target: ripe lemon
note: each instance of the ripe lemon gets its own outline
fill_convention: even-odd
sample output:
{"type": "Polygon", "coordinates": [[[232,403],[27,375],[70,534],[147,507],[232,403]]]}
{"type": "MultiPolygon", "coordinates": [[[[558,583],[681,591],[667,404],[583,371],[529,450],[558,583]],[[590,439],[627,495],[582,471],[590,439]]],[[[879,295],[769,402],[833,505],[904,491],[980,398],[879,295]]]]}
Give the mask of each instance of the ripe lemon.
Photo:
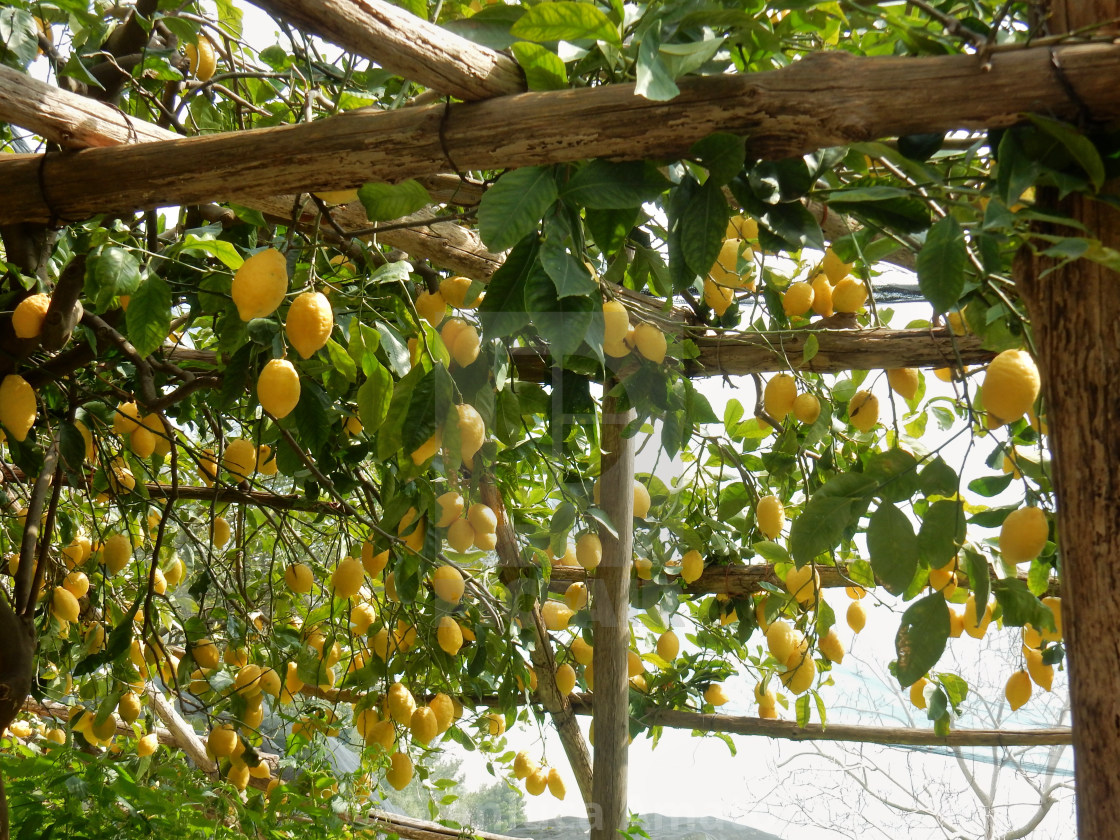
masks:
{"type": "Polygon", "coordinates": [[[329,300],[320,292],[306,292],[301,294],[294,300],[289,309],[285,326],[285,332],[289,342],[300,354],[303,359],[309,358],[326,345],[334,326],[334,317],[329,300]]]}
{"type": "Polygon", "coordinates": [[[776,539],[783,531],[786,518],[783,504],[777,496],[769,495],[759,499],[755,512],[757,525],[761,533],[769,540],[776,539]]]}
{"type": "Polygon", "coordinates": [[[944,568],[940,569],[931,569],[928,580],[930,588],[935,592],[941,592],[947,599],[952,597],[957,587],[957,580],[955,572],[949,568],[944,568]]]}
{"type": "Polygon", "coordinates": [[[832,296],[834,310],[838,313],[856,313],[862,308],[867,298],[867,289],[863,282],[849,276],[840,281],[833,289],[832,296]]]}
{"type": "Polygon", "coordinates": [[[564,604],[558,601],[550,600],[541,605],[541,611],[543,619],[548,630],[555,632],[566,629],[570,620],[573,615],[573,611],[564,604]]]}
{"type": "Polygon", "coordinates": [[[204,669],[213,670],[219,667],[220,663],[220,654],[216,645],[209,638],[204,638],[196,641],[192,648],[192,654],[197,664],[204,669]]]}
{"type": "Polygon", "coordinates": [[[846,622],[852,631],[857,634],[862,631],[866,624],[866,612],[860,601],[853,601],[846,610],[846,622]]]}
{"type": "Polygon", "coordinates": [[[960,638],[964,631],[964,618],[963,611],[959,611],[951,608],[949,612],[950,638],[960,638]]]}
{"type": "Polygon", "coordinates": [[[359,603],[352,607],[350,614],[350,623],[354,633],[360,636],[364,636],[377,616],[372,605],[367,603],[359,603]]]}
{"type": "Polygon", "coordinates": [[[422,319],[426,321],[434,328],[438,329],[446,316],[447,302],[440,291],[432,292],[424,290],[416,298],[415,305],[417,312],[422,319]]]}
{"type": "Polygon", "coordinates": [[[390,768],[386,773],[386,781],[396,790],[403,790],[412,780],[414,769],[412,760],[407,754],[400,752],[394,752],[390,758],[390,768]]]}
{"type": "MultiPolygon", "coordinates": [[[[455,491],[449,491],[436,498],[440,509],[440,515],[437,521],[437,527],[446,528],[462,515],[465,503],[461,494],[455,491]]],[[[372,554],[372,543],[369,550],[372,554]]]]}
{"type": "Polygon", "coordinates": [[[629,314],[624,305],[618,300],[606,300],[602,307],[604,318],[604,346],[619,345],[625,340],[630,329],[629,314]]]}
{"type": "Polygon", "coordinates": [[[286,585],[293,592],[297,594],[305,594],[311,591],[314,581],[314,577],[310,568],[305,563],[296,563],[286,568],[284,576],[286,585]]]}
{"type": "Polygon", "coordinates": [[[54,589],[52,597],[52,614],[61,621],[71,623],[77,622],[80,612],[80,605],[74,594],[62,586],[58,586],[54,589]]]}
{"type": "Polygon", "coordinates": [[[770,653],[778,662],[784,663],[796,649],[798,645],[798,633],[787,621],[779,619],[771,623],[766,632],[767,647],[770,653]]]}
{"type": "Polygon", "coordinates": [[[154,453],[156,446],[156,436],[149,430],[142,426],[137,426],[129,436],[129,444],[131,449],[136,456],[141,459],[147,459],[154,453]]]}
{"type": "Polygon", "coordinates": [[[359,591],[364,580],[364,567],[359,559],[351,557],[345,557],[338,564],[332,575],[331,586],[335,597],[343,599],[353,598],[359,591]]]}
{"type": "Polygon", "coordinates": [[[232,725],[227,722],[212,729],[207,737],[207,746],[210,753],[217,757],[228,757],[232,754],[238,742],[238,736],[232,725]]]}
{"type": "MultiPolygon", "coordinates": [[[[353,188],[351,189],[320,191],[315,192],[312,194],[328,205],[342,205],[350,203],[358,199],[358,189],[353,188]]],[[[330,260],[330,265],[349,266],[353,271],[353,264],[348,262],[345,256],[341,255],[337,255],[330,260]]]]}
{"type": "Polygon", "coordinates": [[[818,648],[822,654],[832,662],[836,664],[842,664],[846,651],[834,627],[832,627],[825,636],[818,641],[818,648]]]}
{"type": "Polygon", "coordinates": [[[690,584],[699,579],[703,573],[705,564],[703,556],[698,550],[692,549],[684,554],[681,560],[681,577],[686,584],[690,584]]]}
{"type": "Polygon", "coordinates": [[[449,348],[453,359],[461,367],[466,367],[472,364],[480,354],[480,337],[474,326],[468,324],[458,331],[455,337],[453,346],[449,348]]]}
{"type": "Polygon", "coordinates": [[[1008,701],[1012,711],[1019,709],[1029,700],[1032,692],[1032,684],[1028,671],[1020,670],[1012,674],[1008,680],[1005,689],[1005,696],[1008,701]]]}
{"type": "Polygon", "coordinates": [[[363,565],[366,571],[371,577],[375,577],[381,573],[387,565],[389,557],[389,549],[376,553],[374,551],[375,547],[372,542],[367,541],[363,543],[361,550],[361,557],[363,565]]]}
{"type": "Polygon", "coordinates": [[[29,383],[19,375],[11,374],[5,376],[0,384],[0,425],[4,426],[14,439],[21,442],[25,440],[37,417],[37,409],[35,392],[29,383]]]}
{"type": "Polygon", "coordinates": [[[128,564],[132,557],[133,546],[129,537],[122,534],[114,534],[107,538],[102,549],[101,561],[109,570],[110,574],[117,574],[128,564]]]}
{"type": "Polygon", "coordinates": [[[458,417],[460,440],[460,448],[463,463],[469,467],[473,464],[474,458],[484,442],[486,432],[484,422],[481,416],[473,406],[465,403],[456,406],[458,417]]]}
{"type": "Polygon", "coordinates": [[[440,282],[440,293],[448,304],[457,309],[472,309],[478,306],[481,299],[481,294],[476,292],[472,295],[470,291],[473,281],[469,278],[461,276],[452,276],[444,279],[440,282]]]}
{"type": "Polygon", "coordinates": [[[1048,518],[1041,509],[1033,506],[1015,509],[1007,516],[1002,525],[999,538],[999,544],[1003,559],[1010,563],[1017,564],[1031,561],[1041,553],[1047,541],[1049,530],[1048,518]]]}
{"type": "Polygon", "coordinates": [[[634,342],[639,353],[645,358],[657,364],[663,364],[667,351],[667,340],[665,335],[656,325],[649,323],[639,323],[634,330],[634,342]]]}
{"type": "Polygon", "coordinates": [[[651,504],[651,498],[648,490],[644,485],[639,482],[635,482],[633,493],[633,517],[640,519],[645,519],[649,512],[651,504]]]}
{"type": "Polygon", "coordinates": [[[1062,615],[1061,602],[1060,598],[1053,596],[1049,596],[1041,599],[1041,603],[1051,609],[1056,630],[1041,630],[1040,633],[1042,640],[1050,642],[1056,642],[1061,641],[1063,635],[1062,630],[1062,615]]]}
{"type": "MultiPolygon", "coordinates": [[[[269,476],[278,474],[278,466],[274,455],[270,446],[266,444],[262,444],[258,447],[257,458],[257,470],[263,475],[269,476]]],[[[298,383],[298,377],[296,381],[298,383]]]]}
{"type": "Polygon", "coordinates": [[[709,279],[705,279],[703,286],[704,290],[703,297],[704,303],[714,311],[717,316],[723,316],[734,300],[734,292],[729,288],[717,284],[709,279]]]}
{"type": "Polygon", "coordinates": [[[1041,651],[1024,646],[1022,651],[1026,665],[1026,670],[1033,682],[1047,692],[1051,691],[1054,674],[1053,665],[1043,664],[1041,651]]]}
{"type": "Polygon", "coordinates": [[[565,663],[557,667],[555,677],[557,688],[561,696],[568,696],[573,692],[576,684],[576,673],[570,664],[565,663]]]}
{"type": "MultiPolygon", "coordinates": [[[[489,733],[492,737],[498,737],[505,733],[506,729],[506,722],[504,716],[498,713],[491,713],[487,716],[489,733]]],[[[533,689],[535,692],[535,685],[533,689]]]]}
{"type": "Polygon", "coordinates": [[[725,239],[715,262],[709,270],[709,277],[717,283],[727,286],[737,286],[741,281],[737,269],[740,248],[743,244],[741,239],[736,236],[732,236],[725,239]]]}
{"type": "Polygon", "coordinates": [[[789,286],[782,298],[783,310],[788,317],[797,317],[805,315],[811,308],[814,298],[814,291],[813,286],[806,282],[795,282],[789,286]]]}
{"type": "Polygon", "coordinates": [[[438,722],[432,709],[427,706],[421,706],[414,710],[409,726],[413,741],[425,746],[439,734],[438,722]]]}
{"type": "Polygon", "coordinates": [[[437,643],[442,650],[452,656],[456,656],[463,644],[463,634],[457,622],[449,616],[442,616],[437,629],[437,643]]]}
{"type": "Polygon", "coordinates": [[[257,447],[249,440],[238,438],[230,441],[225,448],[222,458],[224,468],[239,481],[247,478],[255,472],[257,457],[257,447]]]}
{"type": "Polygon", "coordinates": [[[410,724],[412,715],[416,708],[416,702],[410,690],[400,682],[396,682],[390,686],[386,701],[386,707],[391,717],[398,723],[406,726],[410,724]]]}
{"type": "Polygon", "coordinates": [[[580,664],[584,666],[590,666],[593,660],[593,646],[584,641],[582,637],[578,636],[573,640],[570,648],[573,658],[580,664]]]}
{"type": "Polygon", "coordinates": [[[467,518],[476,534],[481,533],[495,533],[497,526],[497,517],[493,510],[487,505],[480,503],[476,503],[469,506],[467,518]]]}
{"type": "Polygon", "coordinates": [[[231,289],[231,296],[241,319],[246,322],[256,318],[268,317],[280,306],[288,289],[288,277],[285,256],[274,248],[269,248],[249,257],[235,273],[231,289]]]}
{"type": "Polygon", "coordinates": [[[90,586],[88,577],[82,571],[74,571],[66,575],[63,581],[62,586],[76,598],[82,598],[88,591],[90,586]]]}
{"type": "Polygon", "coordinates": [[[640,580],[652,580],[652,561],[647,558],[640,557],[636,557],[633,562],[634,569],[637,576],[640,580]]]}
{"type": "Polygon", "coordinates": [[[1012,349],[999,353],[988,366],[985,376],[982,393],[985,408],[1003,423],[1013,422],[1031,409],[1040,392],[1040,375],[1034,361],[1028,353],[1022,350],[1012,349]]]}
{"type": "Polygon", "coordinates": [[[435,569],[432,575],[432,585],[436,595],[442,600],[453,605],[460,602],[464,593],[465,584],[462,575],[457,568],[450,565],[441,565],[435,569]]]}
{"type": "Polygon", "coordinates": [[[821,269],[834,286],[850,274],[854,264],[844,263],[835,253],[831,248],[827,248],[821,265],[821,269]]]}
{"type": "Polygon", "coordinates": [[[144,757],[152,755],[158,750],[159,743],[156,733],[148,733],[140,738],[137,744],[137,756],[144,757]]]}
{"type": "Polygon", "coordinates": [[[272,359],[264,367],[257,382],[257,396],[263,410],[277,419],[285,418],[296,406],[300,398],[301,388],[298,374],[294,366],[285,359],[272,359]]]}
{"type": "Polygon", "coordinates": [[[704,695],[705,702],[715,706],[725,705],[730,699],[726,694],[721,684],[717,683],[713,683],[706,688],[704,695]]]}
{"type": "Polygon", "coordinates": [[[247,663],[238,669],[234,683],[234,689],[237,693],[246,698],[255,697],[261,693],[262,689],[260,682],[262,671],[261,667],[254,663],[247,663]]]}
{"type": "Polygon", "coordinates": [[[564,800],[566,793],[565,785],[559,772],[556,768],[552,768],[548,771],[547,782],[547,788],[552,795],[559,800],[564,800]]]}
{"type": "Polygon", "coordinates": [[[887,371],[887,377],[890,388],[908,401],[912,401],[918,390],[920,380],[919,370],[912,368],[895,368],[887,371]]]}
{"type": "Polygon", "coordinates": [[[799,569],[793,566],[785,575],[785,584],[788,591],[804,606],[809,606],[816,602],[820,586],[819,574],[813,565],[807,563],[799,569]]]}
{"type": "Polygon", "coordinates": [[[828,317],[834,313],[833,296],[833,287],[827,276],[823,273],[817,275],[811,282],[813,292],[812,301],[812,311],[818,315],[828,317]]]}
{"type": "Polygon", "coordinates": [[[526,777],[526,790],[530,795],[537,796],[543,793],[547,787],[548,779],[548,770],[543,768],[539,768],[526,777]]]}
{"type": "Polygon", "coordinates": [[[580,582],[572,582],[564,593],[564,600],[568,607],[575,612],[586,607],[588,600],[587,586],[580,582]]]}
{"type": "Polygon", "coordinates": [[[926,709],[928,705],[928,701],[925,695],[925,687],[929,684],[929,680],[925,677],[921,677],[910,686],[909,693],[909,698],[911,703],[918,709],[922,710],[926,709]]]}
{"type": "Polygon", "coordinates": [[[455,552],[464,553],[470,550],[475,540],[475,532],[468,520],[464,518],[460,518],[451,523],[447,531],[446,538],[448,544],[455,552]]]}
{"type": "Polygon", "coordinates": [[[737,237],[747,241],[757,240],[759,230],[757,221],[750,217],[740,215],[736,215],[729,220],[728,226],[725,234],[725,238],[733,238],[737,237]]]}
{"type": "Polygon", "coordinates": [[[878,398],[869,392],[861,390],[854,395],[849,403],[849,422],[862,432],[868,432],[878,423],[879,409],[878,398]]]}
{"type": "Polygon", "coordinates": [[[977,616],[977,607],[974,593],[966,601],[963,618],[964,626],[964,632],[973,637],[978,639],[983,637],[992,619],[993,608],[990,601],[986,606],[982,616],[977,616]]]}
{"type": "Polygon", "coordinates": [[[783,684],[791,693],[798,695],[802,694],[810,688],[815,680],[817,674],[815,662],[812,658],[801,651],[795,649],[786,662],[787,671],[779,676],[783,684]]]}
{"type": "Polygon", "coordinates": [[[135,402],[122,402],[117,405],[113,418],[113,428],[116,433],[122,435],[131,434],[139,425],[141,419],[138,406],[135,402]]]}
{"type": "Polygon", "coordinates": [[[207,36],[200,34],[196,44],[187,43],[184,49],[189,61],[189,70],[199,81],[206,82],[212,78],[216,70],[217,58],[215,48],[207,36]]]}
{"type": "Polygon", "coordinates": [[[763,403],[766,413],[779,422],[789,414],[793,407],[797,394],[796,380],[792,375],[783,373],[774,376],[766,384],[763,396],[763,403]]]}
{"type": "Polygon", "coordinates": [[[414,465],[419,466],[432,458],[438,452],[442,445],[442,430],[437,428],[435,432],[409,455],[414,465]]]}
{"type": "Polygon", "coordinates": [[[819,399],[814,395],[810,393],[802,393],[796,397],[793,404],[792,411],[796,419],[800,422],[807,425],[814,423],[820,415],[821,409],[819,399]]]}
{"type": "Polygon", "coordinates": [[[451,697],[444,693],[437,693],[429,702],[429,706],[435,714],[440,734],[445,732],[456,719],[454,702],[451,697]]]}
{"type": "Polygon", "coordinates": [[[678,657],[680,646],[679,640],[675,633],[670,629],[661,634],[658,639],[656,647],[657,654],[668,663],[673,661],[678,657]]]}
{"type": "Polygon", "coordinates": [[[229,543],[231,536],[231,529],[229,523],[223,517],[219,516],[211,522],[210,537],[215,547],[219,548],[223,548],[229,543]]]}
{"type": "Polygon", "coordinates": [[[593,570],[600,564],[602,557],[602,545],[599,536],[593,532],[587,532],[579,537],[576,544],[576,559],[580,566],[589,571],[593,570]]]}
{"type": "Polygon", "coordinates": [[[539,765],[525,751],[521,751],[516,754],[513,764],[515,778],[519,779],[525,779],[538,769],[539,765]]]}
{"type": "Polygon", "coordinates": [[[21,339],[33,339],[38,337],[41,333],[43,322],[50,304],[50,297],[42,292],[25,298],[16,306],[11,318],[12,326],[17,337],[21,339]]]}

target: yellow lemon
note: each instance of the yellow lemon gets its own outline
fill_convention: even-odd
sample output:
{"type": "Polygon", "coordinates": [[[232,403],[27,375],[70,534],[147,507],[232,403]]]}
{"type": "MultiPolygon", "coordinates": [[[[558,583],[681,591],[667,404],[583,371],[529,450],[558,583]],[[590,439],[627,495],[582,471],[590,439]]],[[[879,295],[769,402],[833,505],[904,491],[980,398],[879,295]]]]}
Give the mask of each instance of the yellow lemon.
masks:
{"type": "Polygon", "coordinates": [[[298,373],[293,365],[285,359],[272,359],[265,365],[258,379],[257,394],[262,409],[277,419],[281,419],[290,414],[299,401],[301,389],[298,373]]]}
{"type": "Polygon", "coordinates": [[[845,649],[839,637],[834,628],[830,628],[827,634],[818,641],[818,648],[822,654],[832,662],[836,664],[841,664],[845,655],[845,649]]]}
{"type": "Polygon", "coordinates": [[[918,370],[914,368],[895,368],[887,371],[887,377],[890,388],[908,401],[912,401],[919,388],[920,375],[918,370]]]}
{"type": "Polygon", "coordinates": [[[761,533],[769,540],[776,539],[783,531],[786,519],[784,507],[780,499],[772,494],[760,498],[755,511],[757,525],[761,533]]]}
{"type": "Polygon", "coordinates": [[[922,710],[926,709],[928,705],[928,701],[925,695],[925,689],[929,682],[928,678],[922,677],[912,684],[909,690],[909,698],[911,703],[918,709],[922,710]]]}
{"type": "Polygon", "coordinates": [[[834,314],[833,293],[833,287],[827,276],[823,273],[817,275],[811,282],[813,292],[812,303],[812,311],[823,317],[828,317],[834,314]]]}
{"type": "Polygon", "coordinates": [[[1032,684],[1028,671],[1020,670],[1012,674],[1008,680],[1005,689],[1005,694],[1012,711],[1019,709],[1029,700],[1032,693],[1032,684]]]}
{"type": "Polygon", "coordinates": [[[37,409],[35,392],[29,383],[19,375],[9,373],[0,382],[0,425],[4,426],[14,439],[21,442],[25,440],[37,417],[37,409]]]}
{"type": "Polygon", "coordinates": [[[849,275],[854,264],[844,263],[835,253],[831,248],[827,248],[821,265],[821,269],[834,286],[847,276],[849,275]]]}
{"type": "Polygon", "coordinates": [[[999,544],[1003,559],[1010,563],[1017,564],[1031,561],[1041,553],[1047,541],[1049,530],[1048,518],[1040,508],[1028,506],[1013,511],[1007,516],[1002,525],[999,538],[999,544]]]}
{"type": "Polygon", "coordinates": [[[469,278],[461,276],[452,276],[444,279],[440,282],[440,292],[446,303],[457,309],[472,309],[478,306],[481,299],[481,293],[470,294],[473,281],[469,278]]]}
{"type": "Polygon", "coordinates": [[[814,423],[820,415],[821,410],[820,401],[814,394],[808,393],[803,393],[796,396],[793,404],[792,411],[796,419],[800,422],[807,425],[814,423]]]}
{"type": "Polygon", "coordinates": [[[285,256],[274,248],[269,248],[249,257],[235,273],[231,289],[231,296],[241,319],[246,322],[256,318],[268,317],[280,306],[288,289],[288,275],[285,256]]]}
{"type": "Polygon", "coordinates": [[[658,639],[656,646],[656,650],[658,655],[667,662],[671,662],[675,660],[679,653],[680,645],[679,640],[675,633],[670,629],[661,634],[658,639]]]}
{"type": "Polygon", "coordinates": [[[1028,353],[1021,349],[1004,350],[992,360],[986,371],[982,393],[985,408],[1003,422],[1007,423],[1016,420],[1031,409],[1040,392],[1040,375],[1034,361],[1028,353]]]}
{"type": "Polygon", "coordinates": [[[456,406],[460,438],[460,449],[463,463],[470,468],[476,455],[482,446],[485,439],[485,426],[482,417],[474,407],[464,403],[456,406]]]}
{"type": "Polygon", "coordinates": [[[453,345],[448,348],[454,361],[461,367],[468,367],[479,357],[481,345],[479,335],[474,326],[467,324],[455,336],[453,345]]]}
{"type": "Polygon", "coordinates": [[[788,317],[797,317],[805,315],[811,308],[814,298],[814,289],[808,282],[795,282],[789,286],[782,298],[783,310],[788,317]]]}
{"type": "Polygon", "coordinates": [[[692,548],[683,555],[681,562],[681,577],[686,584],[690,584],[699,579],[703,573],[704,567],[704,559],[700,552],[692,548]]]}
{"type": "Polygon", "coordinates": [[[414,770],[411,758],[406,753],[396,752],[390,757],[390,768],[386,773],[386,781],[396,790],[403,790],[412,779],[414,770]]]}
{"type": "Polygon", "coordinates": [[[705,702],[715,706],[725,705],[730,699],[726,694],[721,684],[717,683],[712,683],[705,691],[704,697],[705,702]]]}
{"type": "Polygon", "coordinates": [[[792,567],[787,573],[784,580],[787,590],[804,606],[809,606],[816,602],[820,586],[819,574],[812,565],[807,563],[800,568],[792,567]]]}
{"type": "Polygon", "coordinates": [[[255,472],[257,459],[257,447],[249,440],[238,438],[232,440],[227,444],[222,457],[223,467],[239,481],[246,479],[255,472]]]}
{"type": "Polygon", "coordinates": [[[415,709],[409,725],[413,740],[425,746],[438,735],[439,729],[435,713],[427,706],[422,706],[415,709]]]}
{"type": "Polygon", "coordinates": [[[629,314],[624,305],[618,300],[608,300],[603,303],[602,308],[604,319],[604,345],[619,345],[624,341],[630,329],[629,314]]]}
{"type": "Polygon", "coordinates": [[[476,535],[480,533],[495,533],[497,526],[497,517],[494,511],[487,505],[480,503],[476,503],[471,505],[468,511],[467,518],[476,535]]]}
{"type": "Polygon", "coordinates": [[[393,720],[402,725],[409,725],[413,714],[416,708],[416,703],[414,697],[407,687],[396,681],[389,689],[386,702],[386,707],[393,720]]]}
{"type": "Polygon", "coordinates": [[[709,279],[705,279],[703,286],[703,302],[714,311],[717,316],[723,316],[734,300],[734,292],[729,288],[717,284],[709,279]]]}
{"type": "Polygon", "coordinates": [[[783,684],[792,694],[801,695],[811,687],[816,677],[816,668],[815,661],[809,656],[795,649],[786,662],[787,671],[779,676],[783,684]]]}
{"type": "Polygon", "coordinates": [[[576,559],[580,566],[589,571],[593,570],[600,564],[602,557],[602,545],[599,536],[593,532],[587,532],[579,537],[576,543],[576,559]]]}
{"type": "Polygon", "coordinates": [[[294,300],[289,309],[285,326],[285,332],[289,342],[305,360],[309,358],[326,345],[334,326],[334,317],[329,300],[320,292],[306,292],[301,294],[294,300]]]}
{"type": "Polygon", "coordinates": [[[42,292],[25,297],[15,308],[11,317],[12,326],[17,337],[21,339],[33,339],[38,337],[41,333],[43,322],[50,304],[50,297],[42,292]]]}
{"type": "Polygon", "coordinates": [[[576,673],[570,664],[565,663],[557,667],[555,675],[555,679],[558,691],[563,696],[568,696],[573,692],[576,684],[576,673]]]}
{"type": "Polygon", "coordinates": [[[54,588],[52,599],[52,613],[61,621],[72,623],[77,621],[80,613],[80,606],[76,597],[68,590],[61,586],[54,588]]]}
{"type": "Polygon", "coordinates": [[[359,591],[364,580],[364,567],[359,559],[351,557],[345,557],[338,564],[332,575],[331,586],[335,597],[343,599],[353,598],[359,591]]]}
{"type": "Polygon", "coordinates": [[[442,616],[437,629],[437,642],[440,648],[449,655],[453,656],[457,655],[464,642],[462,631],[457,622],[451,616],[442,616]]]}
{"type": "Polygon", "coordinates": [[[305,594],[311,591],[314,581],[314,577],[310,568],[305,563],[296,563],[286,568],[284,576],[286,584],[291,591],[298,594],[305,594]]]}
{"type": "Polygon", "coordinates": [[[556,768],[551,768],[548,773],[547,780],[547,787],[550,793],[556,798],[560,800],[564,800],[566,793],[565,785],[561,776],[556,768]]]}
{"type": "Polygon", "coordinates": [[[837,283],[833,289],[832,296],[833,307],[836,313],[856,313],[862,308],[867,298],[867,289],[863,282],[849,276],[837,283]]]}
{"type": "Polygon", "coordinates": [[[455,552],[464,553],[471,548],[475,540],[475,532],[469,521],[463,517],[452,522],[447,531],[446,538],[448,544],[455,552]]]}
{"type": "Polygon", "coordinates": [[[441,565],[434,570],[431,581],[436,595],[442,600],[451,604],[458,604],[461,600],[464,593],[465,585],[463,577],[457,568],[450,565],[441,565]]]}
{"type": "Polygon", "coordinates": [[[859,430],[863,432],[868,432],[878,423],[879,409],[878,398],[869,392],[861,390],[854,395],[849,403],[849,422],[859,430]]]}
{"type": "Polygon", "coordinates": [[[447,302],[440,291],[430,292],[425,289],[416,297],[415,304],[417,312],[422,319],[426,321],[434,328],[438,329],[446,316],[447,302]]]}
{"type": "Polygon", "coordinates": [[[657,364],[663,364],[667,351],[667,340],[665,334],[656,326],[650,323],[641,323],[634,329],[634,342],[638,351],[644,358],[657,364]]]}
{"type": "Polygon", "coordinates": [[[1041,651],[1024,646],[1022,651],[1026,665],[1027,672],[1034,683],[1046,691],[1051,692],[1054,674],[1053,665],[1043,664],[1041,651]]]}
{"type": "Polygon", "coordinates": [[[570,649],[573,657],[580,665],[587,666],[591,665],[593,658],[593,646],[584,641],[582,637],[577,636],[573,641],[570,649]]]}
{"type": "Polygon", "coordinates": [[[214,46],[207,36],[200,34],[198,38],[197,45],[188,43],[184,49],[189,61],[190,73],[200,81],[205,82],[211,79],[215,73],[217,62],[217,56],[214,46]]]}
{"type": "Polygon", "coordinates": [[[559,601],[549,600],[544,603],[541,607],[542,616],[548,630],[555,632],[566,629],[570,620],[573,615],[573,611],[559,601]]]}
{"type": "Polygon", "coordinates": [[[792,409],[797,395],[796,380],[792,375],[783,373],[774,376],[766,384],[763,395],[763,403],[766,413],[779,422],[783,420],[792,409]]]}
{"type": "Polygon", "coordinates": [[[639,482],[635,482],[633,493],[633,515],[635,518],[642,519],[646,518],[649,512],[651,504],[651,498],[648,490],[644,485],[639,482]]]}

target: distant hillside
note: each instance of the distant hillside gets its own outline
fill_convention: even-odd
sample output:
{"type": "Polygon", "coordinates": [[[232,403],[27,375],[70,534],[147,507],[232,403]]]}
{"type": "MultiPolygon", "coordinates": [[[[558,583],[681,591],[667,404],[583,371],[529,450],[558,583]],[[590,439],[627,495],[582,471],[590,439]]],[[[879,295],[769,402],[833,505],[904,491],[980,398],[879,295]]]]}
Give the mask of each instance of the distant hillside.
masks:
{"type": "MultiPolygon", "coordinates": [[[[648,834],[656,840],[780,840],[777,835],[712,817],[674,817],[657,814],[642,814],[641,818],[643,826],[648,834]]],[[[581,817],[559,817],[551,820],[524,823],[503,833],[509,836],[539,840],[586,840],[589,833],[588,821],[581,817]]]]}

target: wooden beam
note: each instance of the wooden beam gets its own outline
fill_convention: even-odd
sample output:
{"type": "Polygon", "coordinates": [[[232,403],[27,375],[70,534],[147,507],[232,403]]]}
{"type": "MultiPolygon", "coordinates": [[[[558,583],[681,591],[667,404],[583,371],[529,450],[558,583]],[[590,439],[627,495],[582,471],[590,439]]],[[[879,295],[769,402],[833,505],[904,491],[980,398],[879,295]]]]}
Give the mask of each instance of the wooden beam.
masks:
{"type": "Polygon", "coordinates": [[[321,0],[311,3],[300,0],[249,0],[255,5],[295,25],[299,30],[320,36],[349,52],[371,59],[383,68],[435,91],[465,100],[476,100],[522,92],[526,89],[524,74],[514,59],[452,33],[383,0],[321,0]]]}
{"type": "Polygon", "coordinates": [[[624,431],[636,416],[633,408],[624,408],[612,389],[619,381],[607,380],[602,406],[600,487],[602,506],[614,527],[615,533],[601,525],[598,532],[602,547],[602,558],[590,586],[592,625],[594,640],[593,664],[596,692],[593,708],[593,724],[595,728],[593,801],[595,813],[590,815],[590,840],[613,840],[626,825],[629,730],[629,703],[628,660],[630,636],[629,597],[633,542],[634,464],[635,452],[634,437],[624,437],[624,431]]]}
{"type": "Polygon", "coordinates": [[[773,72],[682,78],[678,97],[666,103],[638,97],[631,84],[523,94],[452,106],[436,105],[377,112],[355,111],[311,123],[49,155],[10,155],[0,162],[0,224],[81,219],[97,213],[124,213],[166,205],[223,200],[235,194],[255,196],[344,188],[372,180],[395,181],[447,171],[487,170],[567,162],[596,157],[628,159],[679,158],[698,140],[718,131],[749,137],[749,154],[770,158],[802,154],[819,148],[903,134],[1013,125],[1029,110],[1076,120],[1084,108],[1103,121],[1120,117],[1114,81],[1120,74],[1120,45],[1093,43],[1005,51],[989,56],[990,70],[975,55],[857,58],[842,52],[822,52],[773,72]],[[1055,74],[1053,60],[1061,63],[1062,75],[1055,74]]]}

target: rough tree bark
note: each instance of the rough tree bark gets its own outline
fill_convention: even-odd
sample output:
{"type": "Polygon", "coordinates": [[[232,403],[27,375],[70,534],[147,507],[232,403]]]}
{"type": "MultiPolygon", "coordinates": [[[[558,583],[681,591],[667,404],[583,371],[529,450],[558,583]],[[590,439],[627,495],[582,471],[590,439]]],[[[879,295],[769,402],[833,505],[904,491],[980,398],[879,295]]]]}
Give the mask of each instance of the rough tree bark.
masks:
{"type": "MultiPolygon", "coordinates": [[[[1063,627],[1069,667],[1079,836],[1099,840],[1120,837],[1120,650],[1116,616],[1120,615],[1120,511],[1116,505],[1120,494],[1120,439],[1114,433],[1120,418],[1120,274],[1085,258],[1061,265],[1024,249],[1015,272],[1021,295],[1029,311],[1049,416],[1063,587],[1063,627]]],[[[1046,232],[1066,236],[1089,236],[1107,247],[1120,249],[1120,212],[1102,201],[1075,193],[1054,208],[1085,226],[1085,231],[1051,226],[1046,232]]],[[[1054,0],[1049,6],[1052,32],[1076,31],[1102,21],[1111,21],[1104,33],[1116,35],[1120,16],[1120,0],[1054,0]]],[[[1078,116],[1089,130],[1098,114],[1090,107],[1078,116]]],[[[1114,197],[1120,194],[1120,180],[1105,185],[1104,192],[1114,197]]]]}

